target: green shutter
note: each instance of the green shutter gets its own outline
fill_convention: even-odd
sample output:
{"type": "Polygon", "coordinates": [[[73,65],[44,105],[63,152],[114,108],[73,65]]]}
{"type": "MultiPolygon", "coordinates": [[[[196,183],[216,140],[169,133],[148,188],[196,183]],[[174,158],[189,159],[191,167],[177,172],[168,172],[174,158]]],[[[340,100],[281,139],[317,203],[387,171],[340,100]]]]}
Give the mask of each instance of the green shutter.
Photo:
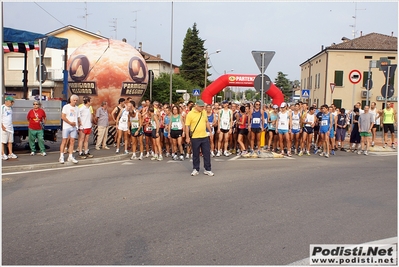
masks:
{"type": "MultiPolygon", "coordinates": [[[[368,72],[369,71],[364,71],[363,74],[363,81],[362,86],[365,88],[367,88],[368,72]]],[[[370,72],[370,79],[372,79],[372,72],[370,72]]]]}
{"type": "Polygon", "coordinates": [[[334,80],[335,85],[338,86],[343,86],[343,71],[335,71],[334,80]]]}

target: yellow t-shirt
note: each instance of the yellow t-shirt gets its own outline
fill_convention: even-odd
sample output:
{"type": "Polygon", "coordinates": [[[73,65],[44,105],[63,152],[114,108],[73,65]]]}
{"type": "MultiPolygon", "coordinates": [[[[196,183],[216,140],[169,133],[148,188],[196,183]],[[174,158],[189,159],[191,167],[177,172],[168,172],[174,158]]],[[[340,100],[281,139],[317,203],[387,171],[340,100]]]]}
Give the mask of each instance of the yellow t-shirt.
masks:
{"type": "Polygon", "coordinates": [[[186,126],[190,126],[190,130],[193,131],[195,128],[192,138],[204,138],[208,136],[206,130],[206,126],[208,122],[207,115],[207,113],[205,109],[202,111],[202,115],[201,119],[200,119],[201,114],[196,108],[194,108],[187,114],[185,124],[186,126]],[[197,121],[198,123],[198,125],[197,126],[197,121]],[[199,122],[198,121],[200,118],[199,122]]]}

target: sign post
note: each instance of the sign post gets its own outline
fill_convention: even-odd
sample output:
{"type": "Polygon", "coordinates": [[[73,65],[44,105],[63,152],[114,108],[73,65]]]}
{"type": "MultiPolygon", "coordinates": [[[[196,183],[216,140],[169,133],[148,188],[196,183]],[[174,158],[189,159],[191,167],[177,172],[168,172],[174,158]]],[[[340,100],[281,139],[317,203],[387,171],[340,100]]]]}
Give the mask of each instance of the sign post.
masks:
{"type": "Polygon", "coordinates": [[[258,66],[261,72],[261,110],[263,110],[264,94],[264,80],[265,76],[264,73],[275,54],[275,51],[252,51],[252,56],[253,54],[254,59],[258,66]]]}
{"type": "Polygon", "coordinates": [[[352,102],[352,109],[353,109],[355,98],[355,94],[356,84],[360,82],[362,77],[362,75],[360,71],[358,70],[352,70],[349,74],[349,79],[350,81],[353,85],[352,102]]]}
{"type": "Polygon", "coordinates": [[[333,101],[333,97],[332,96],[333,96],[333,92],[335,88],[336,83],[335,85],[335,83],[330,83],[331,95],[331,97],[330,101],[331,99],[330,103],[334,102],[333,101]]]}

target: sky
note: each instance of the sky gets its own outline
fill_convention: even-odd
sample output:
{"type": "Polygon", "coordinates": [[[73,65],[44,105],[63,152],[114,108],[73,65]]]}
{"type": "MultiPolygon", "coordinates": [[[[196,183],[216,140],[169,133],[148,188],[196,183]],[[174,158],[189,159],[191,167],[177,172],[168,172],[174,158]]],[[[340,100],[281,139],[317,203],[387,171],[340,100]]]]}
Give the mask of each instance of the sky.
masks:
{"type": "Polygon", "coordinates": [[[3,2],[3,26],[40,33],[47,33],[68,25],[72,25],[109,38],[118,39],[126,38],[128,43],[137,48],[140,41],[143,42],[142,50],[155,56],[159,53],[166,62],[171,62],[171,42],[172,44],[172,64],[181,65],[181,52],[186,32],[196,22],[200,38],[205,40],[204,46],[209,52],[210,80],[214,80],[224,73],[247,74],[260,74],[260,71],[252,56],[252,51],[275,51],[275,55],[265,72],[273,81],[279,71],[284,72],[289,80],[300,80],[300,64],[321,51],[321,47],[329,46],[333,43],[341,43],[341,37],[353,38],[353,31],[356,30],[356,37],[374,32],[398,37],[398,5],[397,1],[385,2],[356,2],[352,1],[318,2],[282,1],[276,2],[258,1],[254,2],[232,1],[199,1],[195,2],[181,1],[168,1],[80,2],[19,2],[3,2]],[[215,53],[219,48],[221,53],[215,53]]]}

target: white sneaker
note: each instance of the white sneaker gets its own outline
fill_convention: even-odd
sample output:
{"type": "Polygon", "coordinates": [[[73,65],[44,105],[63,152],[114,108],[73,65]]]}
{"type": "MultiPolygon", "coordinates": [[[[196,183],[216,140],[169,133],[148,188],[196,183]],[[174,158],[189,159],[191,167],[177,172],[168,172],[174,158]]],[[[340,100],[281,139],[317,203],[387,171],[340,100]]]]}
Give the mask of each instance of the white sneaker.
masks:
{"type": "Polygon", "coordinates": [[[181,162],[182,161],[184,161],[184,156],[182,154],[180,157],[181,162]]]}
{"type": "Polygon", "coordinates": [[[136,154],[134,154],[131,156],[131,160],[133,160],[137,159],[136,154]]]}
{"type": "Polygon", "coordinates": [[[215,155],[213,151],[211,151],[211,157],[215,157],[215,155]]]}
{"type": "Polygon", "coordinates": [[[163,156],[161,155],[160,154],[157,160],[160,161],[162,161],[163,160],[163,156]]]}
{"type": "Polygon", "coordinates": [[[357,154],[359,155],[363,152],[361,150],[358,150],[357,154]]]}
{"type": "Polygon", "coordinates": [[[39,153],[43,156],[46,156],[48,154],[45,152],[39,153]]]}
{"type": "Polygon", "coordinates": [[[141,160],[143,159],[143,155],[141,153],[138,159],[141,160]]]}
{"type": "Polygon", "coordinates": [[[189,159],[190,157],[191,156],[187,153],[186,155],[186,159],[189,159]]]}
{"type": "Polygon", "coordinates": [[[211,171],[204,171],[204,174],[210,176],[214,176],[214,173],[211,171]]]}
{"type": "Polygon", "coordinates": [[[154,157],[155,155],[153,151],[151,151],[151,156],[154,157]]]}
{"type": "Polygon", "coordinates": [[[392,149],[395,149],[396,148],[394,143],[393,145],[392,143],[392,149]]]}
{"type": "Polygon", "coordinates": [[[374,147],[375,145],[374,141],[372,141],[371,146],[374,147]]]}
{"type": "Polygon", "coordinates": [[[59,159],[59,163],[64,164],[64,158],[62,155],[59,159]]]}
{"type": "Polygon", "coordinates": [[[367,150],[366,152],[365,150],[364,155],[368,156],[369,155],[367,150]]]}
{"type": "Polygon", "coordinates": [[[158,155],[154,155],[151,159],[152,160],[158,160],[158,155]]]}
{"type": "Polygon", "coordinates": [[[73,157],[69,156],[68,158],[68,162],[72,162],[72,163],[76,164],[79,162],[73,157]]]}
{"type": "Polygon", "coordinates": [[[230,152],[226,150],[224,153],[224,156],[229,157],[230,153],[230,152]]]}
{"type": "Polygon", "coordinates": [[[303,155],[303,151],[301,150],[298,155],[298,156],[302,156],[303,155]]]}
{"type": "Polygon", "coordinates": [[[220,157],[221,155],[221,151],[219,150],[216,155],[216,157],[220,157]]]}
{"type": "Polygon", "coordinates": [[[124,153],[125,155],[129,154],[129,151],[127,150],[126,149],[124,153]]]}
{"type": "Polygon", "coordinates": [[[170,153],[168,151],[166,154],[166,157],[169,157],[170,155],[170,153]]]}
{"type": "Polygon", "coordinates": [[[8,156],[5,154],[2,155],[2,160],[8,160],[8,156]]]}
{"type": "Polygon", "coordinates": [[[8,158],[15,159],[19,157],[13,153],[12,153],[8,155],[8,158]]]}
{"type": "Polygon", "coordinates": [[[116,149],[116,154],[119,154],[119,149],[116,149]]]}
{"type": "Polygon", "coordinates": [[[151,155],[149,154],[151,153],[147,152],[145,157],[147,158],[151,155]]]}
{"type": "Polygon", "coordinates": [[[191,176],[195,176],[199,174],[199,172],[195,169],[194,169],[191,174],[191,176]]]}
{"type": "Polygon", "coordinates": [[[31,152],[30,155],[30,156],[34,156],[36,153],[35,152],[31,152]]]}

